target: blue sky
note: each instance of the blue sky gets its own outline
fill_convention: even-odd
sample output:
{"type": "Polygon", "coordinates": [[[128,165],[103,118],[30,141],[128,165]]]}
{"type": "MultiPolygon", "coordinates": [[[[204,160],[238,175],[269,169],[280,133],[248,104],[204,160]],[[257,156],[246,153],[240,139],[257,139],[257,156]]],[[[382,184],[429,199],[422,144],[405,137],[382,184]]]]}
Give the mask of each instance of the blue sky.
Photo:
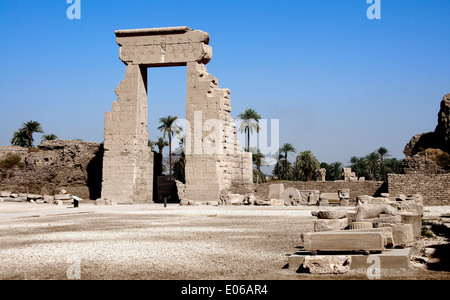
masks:
{"type": "MultiPolygon", "coordinates": [[[[414,134],[435,130],[441,97],[450,92],[450,47],[449,0],[381,0],[381,20],[368,20],[366,12],[370,5],[365,0],[267,1],[167,1],[81,0],[81,20],[69,20],[65,14],[70,5],[64,0],[37,1],[33,0],[3,0],[0,11],[0,60],[2,68],[0,75],[0,145],[9,145],[12,134],[27,120],[38,120],[47,133],[54,133],[62,139],[79,139],[98,142],[103,141],[104,112],[111,110],[112,102],[118,98],[113,91],[123,78],[125,66],[119,59],[114,30],[119,29],[184,26],[210,33],[213,59],[207,66],[208,72],[218,78],[220,87],[231,89],[232,114],[234,118],[247,107],[255,109],[264,119],[280,119],[280,143],[289,142],[299,151],[311,150],[321,162],[348,162],[351,156],[363,156],[382,146],[389,149],[393,157],[403,158],[403,148],[414,134]]],[[[149,128],[151,139],[161,135],[156,129],[158,118],[170,114],[185,118],[185,67],[149,69],[149,128]]]]}

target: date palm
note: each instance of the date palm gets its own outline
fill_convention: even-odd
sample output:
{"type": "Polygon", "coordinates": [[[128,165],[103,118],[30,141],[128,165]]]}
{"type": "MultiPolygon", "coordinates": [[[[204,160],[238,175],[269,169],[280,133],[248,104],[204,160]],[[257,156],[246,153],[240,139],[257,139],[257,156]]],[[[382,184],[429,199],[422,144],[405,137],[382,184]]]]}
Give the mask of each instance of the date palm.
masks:
{"type": "Polygon", "coordinates": [[[33,147],[34,138],[33,137],[33,133],[44,133],[44,132],[40,123],[36,121],[32,121],[33,120],[23,123],[23,127],[22,128],[26,130],[26,131],[29,136],[31,147],[33,147]]]}
{"type": "Polygon", "coordinates": [[[47,134],[49,135],[44,135],[42,136],[42,140],[49,141],[53,140],[57,140],[58,138],[59,137],[54,134],[47,134]]]}
{"type": "Polygon", "coordinates": [[[297,156],[295,164],[297,169],[301,169],[305,175],[307,181],[310,181],[312,177],[313,172],[318,169],[320,168],[320,163],[312,153],[311,151],[307,150],[302,152],[297,156]]]}
{"type": "Polygon", "coordinates": [[[182,130],[183,129],[179,126],[177,124],[178,117],[174,116],[169,116],[161,118],[160,119],[159,121],[161,124],[158,128],[163,134],[164,137],[168,136],[169,142],[169,171],[171,177],[172,175],[172,143],[172,138],[174,134],[179,134],[182,130]]]}
{"type": "Polygon", "coordinates": [[[296,153],[296,149],[290,143],[286,143],[278,150],[282,153],[284,153],[285,165],[284,170],[285,174],[285,178],[289,177],[288,176],[288,154],[291,153],[296,153]]]}
{"type": "Polygon", "coordinates": [[[11,145],[15,146],[26,147],[24,148],[29,148],[32,146],[31,145],[28,134],[24,128],[20,128],[18,131],[14,132],[13,137],[11,140],[11,145]]]}
{"type": "Polygon", "coordinates": [[[157,141],[154,143],[158,148],[159,153],[162,154],[164,147],[169,146],[169,144],[163,137],[159,137],[157,141]]]}
{"type": "Polygon", "coordinates": [[[380,155],[375,151],[366,156],[366,160],[367,166],[369,170],[373,177],[373,180],[376,180],[377,178],[376,174],[377,176],[378,164],[380,159],[380,155]]]}
{"type": "Polygon", "coordinates": [[[242,133],[247,133],[247,152],[250,152],[250,134],[253,134],[254,129],[258,134],[260,130],[259,123],[259,119],[260,121],[261,117],[254,109],[248,108],[243,112],[236,117],[241,121],[241,124],[239,130],[242,133]]]}

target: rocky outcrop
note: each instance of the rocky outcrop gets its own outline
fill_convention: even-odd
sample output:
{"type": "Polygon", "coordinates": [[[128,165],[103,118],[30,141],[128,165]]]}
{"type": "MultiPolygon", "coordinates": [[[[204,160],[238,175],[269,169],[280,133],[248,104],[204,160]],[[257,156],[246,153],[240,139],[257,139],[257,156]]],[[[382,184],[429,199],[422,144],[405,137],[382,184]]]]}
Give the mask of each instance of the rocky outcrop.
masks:
{"type": "Polygon", "coordinates": [[[0,177],[0,189],[26,193],[47,194],[53,194],[62,188],[66,189],[68,193],[73,194],[85,199],[95,199],[99,197],[101,192],[103,148],[100,144],[89,142],[57,140],[55,141],[44,141],[36,148],[28,150],[24,148],[10,147],[0,147],[0,160],[13,156],[18,156],[25,165],[25,168],[15,168],[6,172],[7,176],[0,177]]]}
{"type": "Polygon", "coordinates": [[[403,162],[403,167],[406,174],[422,173],[425,174],[434,174],[447,173],[449,167],[447,161],[449,160],[450,148],[450,94],[446,94],[441,102],[440,109],[438,116],[438,124],[436,127],[435,131],[416,135],[409,141],[404,150],[406,157],[403,162]]]}
{"type": "Polygon", "coordinates": [[[450,153],[450,94],[446,94],[441,102],[440,109],[438,116],[438,124],[434,132],[423,133],[415,135],[406,146],[404,150],[404,154],[408,157],[430,148],[436,149],[440,149],[445,152],[450,153]]]}

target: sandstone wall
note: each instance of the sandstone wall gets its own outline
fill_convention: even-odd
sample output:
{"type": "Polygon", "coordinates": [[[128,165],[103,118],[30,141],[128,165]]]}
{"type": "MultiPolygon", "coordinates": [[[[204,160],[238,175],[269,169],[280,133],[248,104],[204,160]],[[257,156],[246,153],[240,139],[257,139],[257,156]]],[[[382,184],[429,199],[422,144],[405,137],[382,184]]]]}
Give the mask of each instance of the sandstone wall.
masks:
{"type": "Polygon", "coordinates": [[[380,196],[380,193],[384,193],[387,192],[387,187],[385,183],[381,181],[350,182],[340,181],[331,181],[321,182],[313,181],[309,182],[297,181],[284,181],[278,182],[271,182],[258,185],[256,189],[256,195],[260,196],[264,196],[268,195],[269,185],[276,183],[283,183],[285,189],[289,187],[294,187],[299,190],[318,190],[322,193],[337,193],[339,189],[350,189],[350,201],[356,201],[356,197],[362,195],[376,196],[380,196]]]}
{"type": "Polygon", "coordinates": [[[59,189],[64,188],[69,194],[73,194],[85,199],[96,199],[100,197],[102,177],[102,171],[103,149],[100,144],[77,141],[70,141],[59,140],[55,141],[44,141],[37,148],[30,151],[28,149],[19,147],[0,147],[0,161],[11,155],[18,155],[25,164],[25,169],[16,168],[8,172],[8,176],[0,177],[0,190],[7,190],[16,193],[49,194],[55,194],[59,189]]]}
{"type": "Polygon", "coordinates": [[[399,194],[421,194],[423,197],[425,205],[450,205],[450,174],[421,174],[388,174],[388,190],[391,195],[399,194]]]}

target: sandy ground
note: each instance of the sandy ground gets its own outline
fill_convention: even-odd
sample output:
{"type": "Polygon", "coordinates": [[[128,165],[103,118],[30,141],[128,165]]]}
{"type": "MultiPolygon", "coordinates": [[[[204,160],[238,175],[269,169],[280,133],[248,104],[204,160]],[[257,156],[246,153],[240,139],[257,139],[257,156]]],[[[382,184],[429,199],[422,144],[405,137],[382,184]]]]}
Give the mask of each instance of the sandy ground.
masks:
{"type": "MultiPolygon", "coordinates": [[[[36,279],[40,280],[78,278],[84,280],[128,279],[227,280],[356,279],[367,279],[365,272],[351,271],[346,275],[324,276],[315,276],[308,274],[298,274],[293,270],[286,269],[287,257],[298,250],[300,233],[313,230],[311,211],[317,207],[214,207],[210,206],[182,207],[178,205],[170,205],[166,208],[159,204],[118,206],[98,206],[83,201],[79,208],[23,203],[0,203],[0,279],[36,279]]],[[[415,263],[412,270],[382,271],[382,279],[450,279],[450,271],[430,271],[415,263]]],[[[425,218],[435,218],[450,213],[450,207],[425,207],[425,218]]]]}

